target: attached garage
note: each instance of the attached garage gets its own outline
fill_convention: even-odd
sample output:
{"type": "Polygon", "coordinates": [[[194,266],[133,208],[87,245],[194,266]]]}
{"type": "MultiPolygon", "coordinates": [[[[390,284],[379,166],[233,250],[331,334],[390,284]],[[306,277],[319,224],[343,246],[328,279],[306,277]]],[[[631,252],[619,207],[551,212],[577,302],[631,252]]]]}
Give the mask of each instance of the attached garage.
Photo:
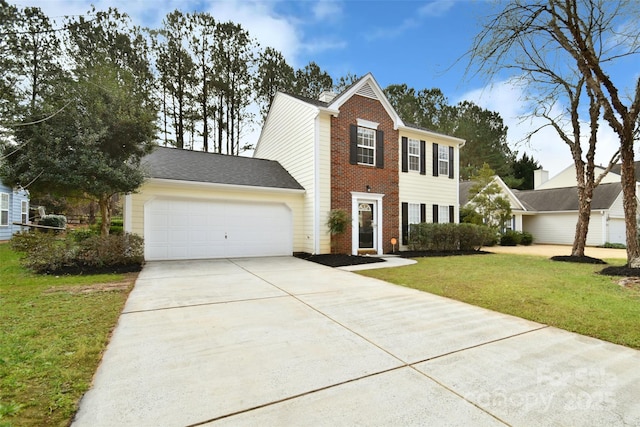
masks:
{"type": "Polygon", "coordinates": [[[145,241],[145,260],[172,260],[291,255],[301,244],[304,189],[276,162],[264,160],[158,147],[142,161],[149,177],[137,193],[125,196],[124,230],[142,235],[145,241]]]}
{"type": "Polygon", "coordinates": [[[291,255],[293,251],[292,220],[291,210],[284,203],[260,203],[229,201],[211,201],[170,199],[153,199],[145,205],[144,213],[145,231],[145,259],[150,260],[202,259],[226,257],[275,256],[291,255]]]}

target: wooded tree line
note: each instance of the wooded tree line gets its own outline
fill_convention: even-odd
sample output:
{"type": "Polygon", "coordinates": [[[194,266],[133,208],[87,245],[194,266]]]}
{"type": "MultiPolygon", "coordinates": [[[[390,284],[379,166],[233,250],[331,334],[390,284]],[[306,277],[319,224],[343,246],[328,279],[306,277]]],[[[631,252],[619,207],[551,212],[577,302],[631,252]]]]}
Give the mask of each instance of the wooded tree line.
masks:
{"type": "MultiPolygon", "coordinates": [[[[55,92],[61,79],[68,75],[68,64],[82,57],[92,58],[91,44],[107,43],[121,49],[126,37],[131,37],[131,49],[115,62],[129,61],[137,80],[144,83],[145,95],[159,110],[157,123],[160,143],[170,146],[236,155],[251,147],[243,142],[246,132],[265,118],[272,99],[278,90],[316,99],[325,90],[340,92],[358,79],[352,73],[335,79],[313,61],[296,71],[278,51],[270,47],[263,48],[242,26],[232,22],[222,22],[205,12],[184,13],[176,10],[165,17],[160,28],[140,28],[133,25],[127,16],[114,9],[103,11],[91,10],[86,17],[68,17],[57,24],[36,8],[17,9],[6,4],[2,8],[8,19],[3,19],[1,31],[3,35],[0,91],[4,117],[17,122],[55,92]],[[92,27],[87,46],[76,46],[77,33],[92,27]],[[257,118],[250,107],[253,103],[260,107],[257,118]]],[[[517,159],[506,140],[507,129],[498,113],[488,111],[468,101],[451,106],[440,89],[415,90],[404,84],[390,86],[384,90],[394,106],[405,121],[436,131],[464,138],[468,141],[461,154],[461,177],[466,180],[486,162],[513,187],[528,188],[532,168],[538,164],[530,158],[517,159]]]]}

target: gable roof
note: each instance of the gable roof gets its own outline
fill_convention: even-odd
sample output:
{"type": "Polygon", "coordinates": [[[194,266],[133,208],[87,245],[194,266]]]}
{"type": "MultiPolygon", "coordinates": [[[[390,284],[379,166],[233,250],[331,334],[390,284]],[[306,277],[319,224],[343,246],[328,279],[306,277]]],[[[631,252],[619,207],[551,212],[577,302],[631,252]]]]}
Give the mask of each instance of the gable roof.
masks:
{"type": "Polygon", "coordinates": [[[206,183],[299,190],[305,190],[278,162],[269,160],[179,149],[168,147],[156,146],[153,151],[142,159],[141,164],[147,176],[153,178],[206,183]]]}
{"type": "MultiPolygon", "coordinates": [[[[515,195],[528,210],[541,212],[572,211],[578,211],[578,198],[577,187],[569,187],[534,190],[523,190],[525,191],[512,190],[515,195]]],[[[621,183],[607,183],[598,185],[594,190],[591,208],[592,210],[605,209],[609,209],[619,195],[622,190],[621,183]]]]}
{"type": "MultiPolygon", "coordinates": [[[[511,190],[497,174],[496,174],[490,184],[496,184],[500,189],[502,197],[506,197],[512,208],[512,209],[523,210],[527,210],[527,208],[519,199],[512,188],[511,190]]],[[[470,196],[471,187],[476,183],[473,181],[461,181],[459,184],[459,196],[460,206],[464,206],[471,201],[470,196]]]]}

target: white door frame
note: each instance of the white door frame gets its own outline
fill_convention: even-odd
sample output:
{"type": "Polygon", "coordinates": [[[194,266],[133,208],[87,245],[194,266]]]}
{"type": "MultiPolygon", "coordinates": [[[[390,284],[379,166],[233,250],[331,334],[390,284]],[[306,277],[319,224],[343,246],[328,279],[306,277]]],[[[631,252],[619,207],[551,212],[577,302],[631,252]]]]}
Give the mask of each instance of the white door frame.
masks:
{"type": "Polygon", "coordinates": [[[383,254],[383,238],[382,234],[383,226],[383,200],[384,194],[373,193],[351,192],[352,198],[352,254],[357,256],[359,247],[359,223],[358,219],[359,213],[359,203],[374,203],[374,248],[379,256],[383,254]]]}

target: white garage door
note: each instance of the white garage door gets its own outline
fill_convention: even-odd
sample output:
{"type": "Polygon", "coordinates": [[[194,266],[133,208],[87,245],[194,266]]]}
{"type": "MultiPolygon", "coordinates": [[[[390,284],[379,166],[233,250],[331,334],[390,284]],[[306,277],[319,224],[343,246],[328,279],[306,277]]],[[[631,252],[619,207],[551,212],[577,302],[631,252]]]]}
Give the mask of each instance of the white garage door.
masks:
{"type": "Polygon", "coordinates": [[[292,255],[292,213],[286,205],[278,203],[261,203],[222,201],[202,201],[167,199],[154,199],[145,205],[144,219],[145,223],[145,259],[150,260],[169,260],[235,257],[292,255]]]}
{"type": "Polygon", "coordinates": [[[626,244],[626,227],[624,219],[616,218],[614,219],[610,218],[608,222],[609,234],[607,242],[611,243],[615,243],[626,244]]]}

